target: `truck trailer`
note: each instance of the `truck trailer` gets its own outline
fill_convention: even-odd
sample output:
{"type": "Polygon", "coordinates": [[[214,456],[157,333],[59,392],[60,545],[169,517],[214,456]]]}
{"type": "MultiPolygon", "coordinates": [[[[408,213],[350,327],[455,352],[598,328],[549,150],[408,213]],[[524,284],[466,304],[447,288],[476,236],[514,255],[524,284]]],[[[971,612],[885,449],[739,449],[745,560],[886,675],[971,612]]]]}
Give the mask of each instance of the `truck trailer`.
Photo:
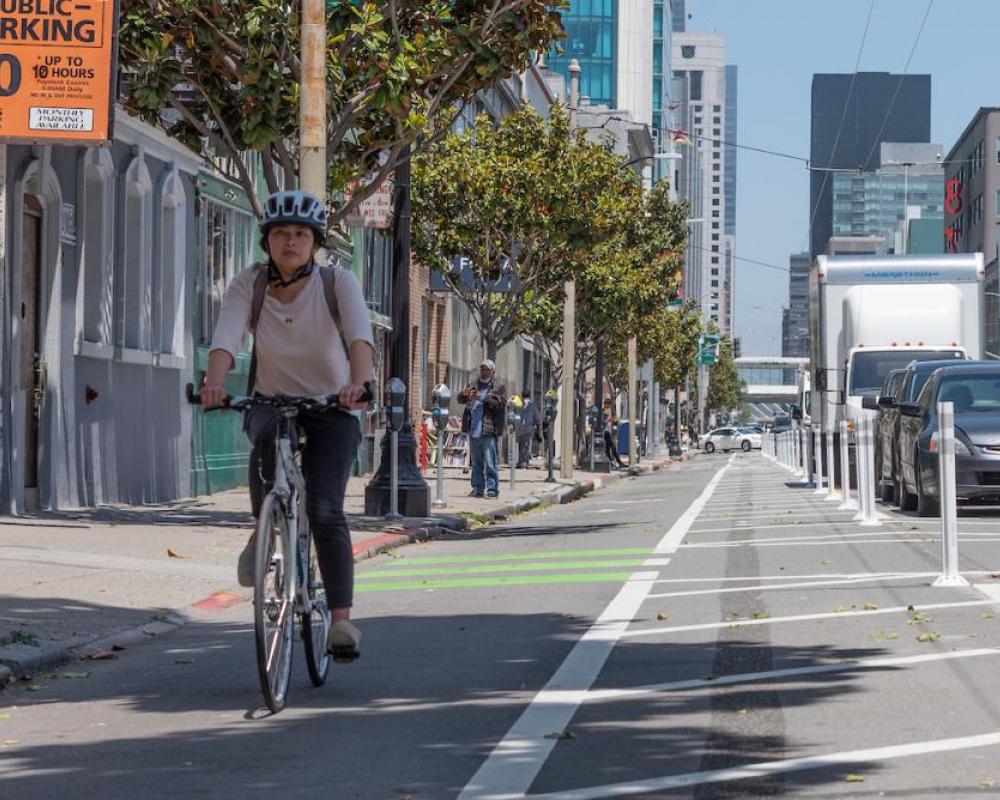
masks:
{"type": "Polygon", "coordinates": [[[982,359],[985,339],[984,300],[984,259],[982,253],[905,256],[818,256],[810,273],[810,313],[812,388],[809,414],[813,427],[819,426],[825,436],[835,434],[842,419],[852,421],[869,412],[861,408],[864,396],[877,396],[887,373],[912,361],[952,357],[982,359]]]}

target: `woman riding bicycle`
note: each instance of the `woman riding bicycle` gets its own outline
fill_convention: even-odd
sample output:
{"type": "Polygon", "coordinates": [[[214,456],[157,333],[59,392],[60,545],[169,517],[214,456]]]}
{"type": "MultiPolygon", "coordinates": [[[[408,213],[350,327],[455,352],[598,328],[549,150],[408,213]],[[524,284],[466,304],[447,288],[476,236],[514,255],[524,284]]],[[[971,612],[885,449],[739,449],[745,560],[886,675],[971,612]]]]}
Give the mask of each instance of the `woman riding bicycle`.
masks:
{"type": "MultiPolygon", "coordinates": [[[[309,397],[336,394],[344,408],[363,408],[366,404],[365,383],[373,380],[373,337],[369,313],[360,284],[351,271],[338,269],[333,273],[335,298],[329,299],[326,281],[314,259],[327,234],[326,208],[316,197],[301,190],[279,191],[267,199],[261,226],[261,246],[268,255],[268,262],[243,271],[233,279],[225,294],[213,336],[201,398],[205,407],[220,406],[227,393],[223,383],[248,332],[255,333],[250,393],[309,397]],[[258,300],[254,287],[261,270],[267,270],[266,291],[258,300]]],[[[328,648],[341,660],[352,660],[359,655],[360,632],[350,623],[354,578],[353,551],[343,507],[347,483],[361,437],[358,419],[342,410],[304,411],[296,419],[308,442],[301,456],[306,483],[307,509],[332,620],[328,648]]],[[[257,405],[245,417],[244,428],[252,442],[249,475],[252,509],[257,516],[273,475],[277,415],[273,408],[257,405]]],[[[253,535],[239,558],[238,577],[241,586],[254,585],[254,539],[253,535]]]]}

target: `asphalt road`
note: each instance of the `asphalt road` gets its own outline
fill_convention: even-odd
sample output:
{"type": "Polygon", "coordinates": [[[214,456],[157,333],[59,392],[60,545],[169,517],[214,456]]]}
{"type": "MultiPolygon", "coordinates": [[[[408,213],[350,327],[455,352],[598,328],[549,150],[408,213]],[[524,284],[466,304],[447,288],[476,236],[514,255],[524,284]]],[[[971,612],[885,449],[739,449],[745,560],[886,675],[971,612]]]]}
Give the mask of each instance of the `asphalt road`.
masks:
{"type": "MultiPolygon", "coordinates": [[[[356,615],[364,635],[361,661],[335,669],[326,688],[311,688],[300,653],[288,709],[273,717],[259,708],[249,606],[239,605],[109,660],[75,664],[0,696],[0,798],[96,797],[470,798],[727,797],[970,797],[1000,793],[1000,609],[976,588],[931,588],[941,558],[935,523],[894,513],[878,528],[865,528],[759,456],[705,456],[681,467],[614,486],[575,503],[442,541],[413,545],[359,565],[356,615]]],[[[986,588],[1000,564],[1000,519],[963,517],[962,568],[986,588]]]]}

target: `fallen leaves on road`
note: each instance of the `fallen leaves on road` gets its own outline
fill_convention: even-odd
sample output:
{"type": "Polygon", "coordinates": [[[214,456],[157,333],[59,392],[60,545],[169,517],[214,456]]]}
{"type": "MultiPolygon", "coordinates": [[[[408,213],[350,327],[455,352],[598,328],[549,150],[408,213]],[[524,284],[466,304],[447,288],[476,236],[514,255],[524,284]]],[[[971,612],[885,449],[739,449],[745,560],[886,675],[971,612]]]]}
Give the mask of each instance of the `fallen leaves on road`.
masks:
{"type": "Polygon", "coordinates": [[[659,612],[657,615],[657,620],[662,621],[667,620],[668,618],[668,614],[664,612],[659,612]]]}
{"type": "Polygon", "coordinates": [[[769,611],[760,611],[758,612],[754,612],[752,616],[753,619],[768,619],[771,615],[769,611]]]}
{"type": "Polygon", "coordinates": [[[68,671],[68,672],[59,673],[59,677],[69,679],[81,679],[88,678],[91,673],[89,672],[80,672],[68,671]]]}
{"type": "Polygon", "coordinates": [[[117,658],[117,655],[111,651],[115,648],[113,646],[112,650],[98,650],[83,657],[86,660],[112,660],[117,658]]]}
{"type": "Polygon", "coordinates": [[[870,602],[866,602],[863,606],[864,610],[871,611],[877,610],[878,606],[874,603],[870,602]]]}
{"type": "Polygon", "coordinates": [[[575,739],[576,735],[571,731],[565,730],[563,731],[558,731],[545,734],[544,738],[558,740],[564,740],[575,739]]]}
{"type": "Polygon", "coordinates": [[[989,612],[985,612],[981,614],[981,618],[985,620],[990,619],[994,619],[995,617],[994,613],[989,612]]]}
{"type": "Polygon", "coordinates": [[[45,688],[44,685],[40,684],[31,683],[25,687],[26,691],[32,692],[36,692],[41,691],[45,688]]]}
{"type": "Polygon", "coordinates": [[[171,548],[167,548],[166,552],[168,557],[172,558],[176,558],[180,559],[186,557],[179,554],[171,548]]]}
{"type": "Polygon", "coordinates": [[[853,783],[858,782],[865,782],[865,777],[861,775],[853,773],[849,773],[844,778],[845,782],[853,783]]]}
{"type": "Polygon", "coordinates": [[[935,642],[940,639],[940,634],[933,632],[924,632],[917,636],[916,641],[924,643],[935,642]]]}
{"type": "Polygon", "coordinates": [[[5,739],[3,742],[3,746],[8,747],[6,746],[11,746],[15,745],[19,743],[19,739],[5,739]]]}

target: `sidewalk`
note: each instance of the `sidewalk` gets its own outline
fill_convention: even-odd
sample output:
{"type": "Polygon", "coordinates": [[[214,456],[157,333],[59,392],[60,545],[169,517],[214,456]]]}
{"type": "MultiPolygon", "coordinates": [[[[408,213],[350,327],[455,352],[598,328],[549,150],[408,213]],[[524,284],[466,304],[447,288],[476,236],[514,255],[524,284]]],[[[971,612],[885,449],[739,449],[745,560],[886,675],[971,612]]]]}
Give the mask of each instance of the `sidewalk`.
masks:
{"type": "MultiPolygon", "coordinates": [[[[174,629],[192,618],[203,618],[250,598],[248,590],[235,584],[235,564],[253,522],[245,488],[156,506],[113,506],[0,520],[0,689],[9,677],[8,668],[18,678],[65,663],[74,653],[113,657],[112,646],[127,647],[174,629]]],[[[569,502],[630,475],[626,473],[602,475],[576,471],[573,480],[546,484],[544,469],[518,470],[515,489],[509,487],[509,469],[503,476],[498,499],[469,498],[469,478],[458,469],[446,469],[445,506],[427,518],[406,518],[390,525],[385,519],[363,516],[364,488],[371,476],[351,478],[346,503],[356,560],[446,531],[462,531],[544,505],[569,502]]],[[[636,475],[660,469],[671,459],[644,460],[631,474],[636,475]]],[[[426,475],[433,501],[436,486],[433,470],[426,475]]]]}

